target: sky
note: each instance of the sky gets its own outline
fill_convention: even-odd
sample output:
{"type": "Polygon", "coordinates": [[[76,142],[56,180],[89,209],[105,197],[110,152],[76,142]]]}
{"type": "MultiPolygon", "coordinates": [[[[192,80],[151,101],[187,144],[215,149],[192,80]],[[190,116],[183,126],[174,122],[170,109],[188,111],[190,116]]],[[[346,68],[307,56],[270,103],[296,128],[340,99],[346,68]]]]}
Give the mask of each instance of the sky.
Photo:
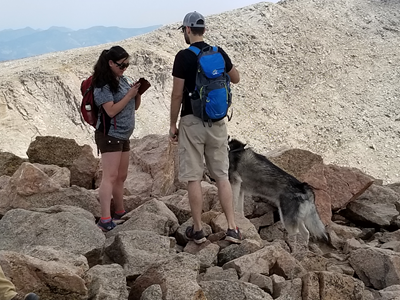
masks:
{"type": "MultiPolygon", "coordinates": [[[[116,0],[118,1],[106,0],[8,0],[2,1],[0,13],[0,30],[9,29],[18,29],[29,27],[36,29],[47,29],[52,26],[66,27],[75,30],[80,29],[84,29],[95,26],[115,26],[123,28],[138,28],[156,25],[164,25],[182,21],[186,13],[196,10],[205,16],[219,13],[242,7],[261,2],[256,0],[143,0],[139,1],[131,0],[116,0]]],[[[271,0],[267,2],[278,2],[278,0],[271,0]]]]}

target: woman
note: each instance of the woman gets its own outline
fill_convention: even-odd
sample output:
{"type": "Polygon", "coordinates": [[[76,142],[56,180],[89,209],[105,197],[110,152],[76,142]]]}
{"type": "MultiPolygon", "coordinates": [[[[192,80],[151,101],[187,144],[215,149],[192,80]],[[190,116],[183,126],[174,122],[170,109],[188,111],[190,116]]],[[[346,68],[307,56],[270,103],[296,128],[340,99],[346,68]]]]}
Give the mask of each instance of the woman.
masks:
{"type": "Polygon", "coordinates": [[[124,72],[129,65],[130,56],[121,46],[115,46],[107,50],[103,50],[95,66],[92,80],[94,88],[94,101],[99,108],[99,116],[96,128],[95,137],[96,143],[98,148],[101,153],[102,173],[102,178],[99,190],[99,195],[101,206],[101,218],[97,224],[99,228],[106,232],[112,230],[116,225],[113,220],[117,220],[126,214],[123,201],[123,189],[124,183],[127,177],[129,158],[130,143],[129,140],[135,125],[135,111],[139,108],[141,101],[141,97],[138,93],[139,83],[135,83],[132,87],[123,75],[124,72]],[[115,211],[113,219],[111,217],[111,199],[113,199],[115,211]]]}

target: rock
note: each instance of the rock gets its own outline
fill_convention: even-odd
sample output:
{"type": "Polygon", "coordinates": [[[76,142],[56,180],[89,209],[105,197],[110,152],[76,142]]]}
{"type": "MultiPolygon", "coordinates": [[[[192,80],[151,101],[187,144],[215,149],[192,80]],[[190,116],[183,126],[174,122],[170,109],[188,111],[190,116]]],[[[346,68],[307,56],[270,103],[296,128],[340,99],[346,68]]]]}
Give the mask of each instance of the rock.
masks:
{"type": "Polygon", "coordinates": [[[27,161],[27,159],[21,158],[14,154],[9,152],[0,152],[0,176],[6,175],[7,176],[12,176],[15,172],[21,165],[22,163],[27,161]]]}
{"type": "Polygon", "coordinates": [[[282,149],[280,150],[272,151],[267,154],[268,159],[276,165],[284,170],[296,178],[302,181],[302,176],[308,172],[314,165],[323,163],[322,157],[309,151],[301,149],[282,149]]]}
{"type": "MultiPolygon", "coordinates": [[[[98,218],[100,215],[100,204],[97,198],[97,196],[90,191],[80,187],[74,186],[64,189],[60,189],[59,187],[52,185],[57,191],[51,192],[34,194],[27,196],[22,196],[16,193],[18,188],[11,189],[10,184],[14,184],[10,180],[8,187],[6,186],[4,190],[0,190],[0,214],[3,214],[12,209],[17,208],[32,210],[39,208],[46,208],[61,205],[68,205],[82,208],[88,211],[98,218]]],[[[22,190],[28,188],[22,186],[22,190]]]]}
{"type": "Polygon", "coordinates": [[[40,212],[33,212],[21,209],[15,209],[6,213],[0,221],[0,250],[4,250],[25,253],[35,246],[39,246],[58,247],[72,253],[80,254],[87,257],[90,265],[97,263],[105,240],[103,233],[97,227],[95,223],[88,220],[85,215],[77,213],[79,209],[76,209],[74,214],[64,211],[52,214],[40,212]]]}
{"type": "Polygon", "coordinates": [[[65,261],[61,253],[51,259],[41,259],[19,253],[8,251],[0,251],[0,263],[5,273],[12,281],[19,291],[24,294],[29,292],[34,291],[44,299],[49,299],[62,298],[67,300],[84,299],[88,297],[88,291],[86,287],[85,274],[88,269],[87,262],[82,265],[82,261],[65,261]],[[79,264],[76,267],[75,263],[79,264]]]}
{"type": "Polygon", "coordinates": [[[311,272],[303,277],[303,300],[320,299],[345,300],[363,300],[364,286],[361,281],[346,275],[328,272],[311,272]]]}
{"type": "Polygon", "coordinates": [[[273,298],[267,293],[255,285],[250,283],[238,281],[231,281],[222,280],[218,281],[203,281],[199,283],[204,292],[206,299],[241,299],[264,300],[272,300],[273,298]]]}
{"type": "Polygon", "coordinates": [[[69,169],[64,167],[60,167],[55,165],[44,165],[35,163],[33,165],[41,170],[52,180],[56,183],[58,183],[62,188],[66,188],[70,187],[70,181],[71,173],[69,169]]]}
{"type": "Polygon", "coordinates": [[[156,284],[149,287],[143,292],[141,297],[140,300],[162,300],[162,290],[160,285],[156,284]]]}
{"type": "Polygon", "coordinates": [[[151,199],[127,214],[125,217],[129,219],[121,225],[111,231],[106,235],[110,236],[114,235],[121,231],[138,230],[152,231],[158,233],[158,234],[167,236],[175,233],[179,226],[178,221],[175,215],[168,208],[164,203],[160,201],[155,199],[151,199]]]}
{"type": "Polygon", "coordinates": [[[185,300],[189,299],[202,300],[206,300],[206,298],[201,290],[200,286],[197,284],[196,279],[200,266],[199,262],[193,255],[186,253],[180,253],[161,261],[150,265],[144,273],[136,279],[132,286],[128,300],[139,300],[143,292],[149,287],[155,284],[161,285],[163,293],[163,300],[185,300]],[[184,285],[185,289],[181,289],[184,285]]]}
{"type": "Polygon", "coordinates": [[[360,248],[350,253],[349,261],[359,278],[363,281],[365,285],[379,290],[394,285],[400,284],[400,254],[389,250],[374,248],[360,248]]]}
{"type": "Polygon", "coordinates": [[[183,251],[189,253],[190,253],[196,256],[200,262],[200,270],[204,270],[212,266],[217,264],[217,256],[219,252],[220,248],[217,244],[211,243],[210,241],[206,241],[206,242],[198,246],[195,242],[191,241],[185,247],[183,251]]]}
{"type": "Polygon", "coordinates": [[[128,291],[126,285],[126,280],[124,272],[121,266],[117,264],[112,264],[110,265],[97,265],[91,268],[87,273],[90,278],[89,290],[88,293],[89,299],[98,300],[103,299],[116,300],[127,299],[128,295],[128,291]]]}
{"type": "Polygon", "coordinates": [[[350,203],[347,207],[345,213],[348,219],[360,222],[365,222],[375,224],[379,226],[390,226],[395,217],[400,216],[396,206],[400,200],[400,195],[396,193],[391,189],[383,186],[373,185],[362,195],[356,200],[350,203]]]}
{"type": "Polygon", "coordinates": [[[291,256],[291,255],[278,245],[270,245],[272,246],[267,246],[253,253],[235,259],[223,265],[223,269],[234,268],[238,273],[240,277],[246,272],[264,274],[270,275],[275,274],[288,278],[300,277],[302,273],[305,274],[305,270],[296,259],[291,256]]]}
{"type": "Polygon", "coordinates": [[[152,135],[150,134],[138,140],[132,140],[131,147],[131,156],[133,164],[139,165],[144,173],[151,174],[153,185],[151,191],[151,196],[161,196],[168,195],[175,191],[176,189],[174,185],[175,175],[175,167],[174,163],[175,153],[174,147],[169,142],[169,135],[152,135]]]}
{"type": "Polygon", "coordinates": [[[333,165],[330,165],[325,168],[324,172],[327,179],[328,188],[328,192],[331,197],[332,209],[337,210],[346,207],[346,205],[356,199],[370,187],[374,183],[374,178],[365,174],[361,171],[355,168],[351,168],[341,167],[333,165]]]}
{"type": "Polygon", "coordinates": [[[149,265],[156,262],[164,259],[174,253],[175,245],[175,240],[150,231],[143,231],[136,230],[132,231],[124,231],[120,232],[116,235],[114,240],[105,250],[106,254],[116,263],[122,266],[126,277],[135,278],[144,273],[149,265]]]}
{"type": "Polygon", "coordinates": [[[205,272],[199,275],[199,280],[197,281],[206,281],[227,280],[231,280],[235,281],[238,280],[238,276],[235,270],[233,269],[227,269],[225,270],[221,268],[223,267],[214,266],[210,266],[212,267],[207,268],[205,272]]]}
{"type": "Polygon", "coordinates": [[[245,240],[240,244],[232,244],[222,250],[218,253],[218,264],[221,266],[228,262],[245,255],[253,253],[261,249],[262,245],[258,242],[254,240],[245,240]]]}
{"type": "Polygon", "coordinates": [[[27,153],[30,163],[37,163],[47,165],[57,165],[61,167],[67,167],[71,172],[71,185],[75,185],[90,189],[94,187],[94,178],[100,160],[94,157],[92,148],[88,145],[80,146],[72,139],[49,136],[37,136],[35,140],[30,144],[27,153]]]}

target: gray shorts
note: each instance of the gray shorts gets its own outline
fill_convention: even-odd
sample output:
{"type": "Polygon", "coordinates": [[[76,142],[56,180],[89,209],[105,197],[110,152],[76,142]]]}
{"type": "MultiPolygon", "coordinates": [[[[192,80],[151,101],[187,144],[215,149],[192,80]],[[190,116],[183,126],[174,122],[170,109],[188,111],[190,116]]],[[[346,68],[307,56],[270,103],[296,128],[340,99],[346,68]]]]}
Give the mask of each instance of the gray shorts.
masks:
{"type": "Polygon", "coordinates": [[[179,181],[195,181],[203,179],[204,169],[204,161],[213,179],[217,181],[222,180],[228,180],[229,161],[228,154],[228,137],[225,119],[213,123],[210,128],[206,122],[203,126],[202,120],[192,115],[186,115],[180,119],[179,128],[178,148],[179,154],[179,181]]]}

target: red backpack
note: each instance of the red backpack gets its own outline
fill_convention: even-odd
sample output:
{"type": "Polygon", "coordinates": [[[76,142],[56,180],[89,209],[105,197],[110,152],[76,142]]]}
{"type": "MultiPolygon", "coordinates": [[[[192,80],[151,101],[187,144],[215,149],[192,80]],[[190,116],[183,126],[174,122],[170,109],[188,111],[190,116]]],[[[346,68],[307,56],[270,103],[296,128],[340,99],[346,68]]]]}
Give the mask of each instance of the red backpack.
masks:
{"type": "Polygon", "coordinates": [[[92,80],[92,76],[91,76],[85,80],[82,81],[81,86],[81,91],[83,98],[82,97],[81,108],[81,114],[83,118],[87,123],[96,128],[97,121],[98,117],[98,110],[99,110],[94,101],[93,90],[92,80]]]}

